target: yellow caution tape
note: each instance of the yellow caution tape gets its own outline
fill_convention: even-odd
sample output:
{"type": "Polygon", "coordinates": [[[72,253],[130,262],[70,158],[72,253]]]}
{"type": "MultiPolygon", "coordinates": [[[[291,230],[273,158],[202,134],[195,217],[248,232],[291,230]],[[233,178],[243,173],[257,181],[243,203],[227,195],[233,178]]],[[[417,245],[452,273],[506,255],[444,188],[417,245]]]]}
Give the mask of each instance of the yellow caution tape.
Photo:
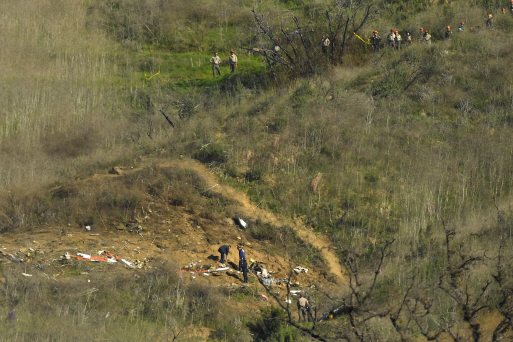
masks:
{"type": "Polygon", "coordinates": [[[355,33],[356,32],[353,32],[356,37],[357,37],[363,42],[370,45],[371,43],[365,40],[363,39],[365,38],[363,38],[355,33]]]}
{"type": "Polygon", "coordinates": [[[147,81],[148,80],[149,80],[160,73],[160,71],[157,72],[157,73],[148,78],[146,74],[146,72],[144,75],[147,81]]]}

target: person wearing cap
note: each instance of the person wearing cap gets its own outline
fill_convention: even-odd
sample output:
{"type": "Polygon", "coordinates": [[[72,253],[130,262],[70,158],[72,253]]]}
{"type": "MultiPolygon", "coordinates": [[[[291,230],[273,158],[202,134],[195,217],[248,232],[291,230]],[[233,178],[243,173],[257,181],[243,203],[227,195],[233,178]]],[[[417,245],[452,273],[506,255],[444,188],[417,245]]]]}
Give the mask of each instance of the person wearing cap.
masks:
{"type": "Polygon", "coordinates": [[[274,41],[273,50],[276,52],[274,53],[279,53],[280,49],[279,39],[277,38],[275,38],[274,41]]]}
{"type": "Polygon", "coordinates": [[[459,24],[458,31],[458,32],[462,32],[464,30],[464,26],[465,24],[466,23],[462,22],[459,24]]]}
{"type": "Polygon", "coordinates": [[[487,27],[491,27],[492,25],[492,14],[488,14],[488,19],[487,17],[486,25],[487,27]]]}
{"type": "Polygon", "coordinates": [[[424,40],[429,46],[431,43],[431,36],[428,31],[429,30],[425,30],[424,36],[424,40]]]}
{"type": "Polygon", "coordinates": [[[510,13],[512,13],[513,15],[513,0],[511,0],[511,3],[509,7],[510,9],[510,13]]]}
{"type": "Polygon", "coordinates": [[[452,34],[452,32],[450,26],[447,26],[447,29],[445,33],[445,39],[450,39],[452,34]]]}
{"type": "Polygon", "coordinates": [[[303,317],[303,322],[305,322],[306,324],[307,308],[309,305],[309,303],[307,299],[305,298],[304,297],[302,293],[300,293],[300,297],[297,301],[298,313],[299,319],[299,323],[301,323],[301,314],[303,317]]]}
{"type": "Polygon", "coordinates": [[[239,252],[239,271],[242,270],[243,274],[243,281],[244,283],[248,283],[248,268],[246,256],[245,252],[242,246],[238,245],[237,248],[239,252]]]}
{"type": "Polygon", "coordinates": [[[389,48],[395,48],[395,33],[394,29],[391,29],[391,31],[387,36],[387,41],[389,48]]]}
{"type": "Polygon", "coordinates": [[[223,263],[226,261],[228,261],[228,257],[229,251],[231,247],[231,245],[222,245],[218,250],[219,254],[220,252],[221,259],[220,257],[220,262],[223,263]]]}
{"type": "Polygon", "coordinates": [[[236,71],[237,67],[238,58],[237,57],[234,53],[234,50],[231,50],[230,53],[229,60],[230,70],[232,73],[236,71]]]}
{"type": "Polygon", "coordinates": [[[330,40],[324,34],[321,39],[321,45],[323,53],[326,54],[328,52],[330,44],[330,40]]]}
{"type": "Polygon", "coordinates": [[[412,38],[410,33],[408,29],[405,34],[406,38],[406,42],[408,46],[412,44],[412,38]]]}
{"type": "Polygon", "coordinates": [[[399,52],[401,45],[402,38],[401,36],[398,32],[398,31],[393,32],[395,33],[395,46],[396,50],[398,50],[399,52]]]}
{"type": "Polygon", "coordinates": [[[212,63],[213,76],[215,79],[216,75],[216,69],[217,71],[219,76],[221,76],[221,72],[220,68],[221,58],[219,57],[217,52],[215,52],[213,57],[210,60],[211,65],[212,63]]]}
{"type": "Polygon", "coordinates": [[[375,52],[379,52],[380,48],[380,41],[381,39],[379,35],[377,30],[376,29],[373,33],[373,35],[370,39],[372,42],[373,51],[375,52]]]}
{"type": "Polygon", "coordinates": [[[419,35],[418,37],[419,41],[423,41],[424,37],[424,29],[421,27],[419,31],[419,35]]]}

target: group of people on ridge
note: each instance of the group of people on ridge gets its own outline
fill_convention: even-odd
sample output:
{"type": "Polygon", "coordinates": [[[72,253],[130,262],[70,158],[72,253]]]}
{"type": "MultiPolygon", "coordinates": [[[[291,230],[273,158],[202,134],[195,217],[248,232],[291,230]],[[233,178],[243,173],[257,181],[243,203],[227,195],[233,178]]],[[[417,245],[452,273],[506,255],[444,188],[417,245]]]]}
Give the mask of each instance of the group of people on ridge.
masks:
{"type": "MultiPolygon", "coordinates": [[[[391,29],[391,32],[387,35],[386,42],[386,46],[392,49],[401,50],[401,43],[403,39],[399,32],[397,30],[391,29]]],[[[381,38],[378,34],[376,29],[370,39],[368,38],[372,45],[374,52],[379,52],[381,45],[381,38]]],[[[428,30],[421,27],[418,36],[418,40],[427,44],[431,44],[431,35],[428,30]]],[[[405,35],[405,40],[407,45],[412,45],[412,36],[409,30],[406,30],[405,35]]],[[[444,35],[444,39],[450,39],[452,35],[451,27],[447,25],[444,35]]],[[[486,27],[491,27],[493,15],[492,14],[488,14],[486,22],[486,27]]],[[[465,29],[465,22],[459,22],[458,32],[463,32],[465,29]]],[[[513,15],[513,0],[511,0],[510,10],[513,15]]],[[[473,26],[470,29],[471,33],[473,30],[473,26]]],[[[504,14],[504,8],[503,11],[504,14]]]]}

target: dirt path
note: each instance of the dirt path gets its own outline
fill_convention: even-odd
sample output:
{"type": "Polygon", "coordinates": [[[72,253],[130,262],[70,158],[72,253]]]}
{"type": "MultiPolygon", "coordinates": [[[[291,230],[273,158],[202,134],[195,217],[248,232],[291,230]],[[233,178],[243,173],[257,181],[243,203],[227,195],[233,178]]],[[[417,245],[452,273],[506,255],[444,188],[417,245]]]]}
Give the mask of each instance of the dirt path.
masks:
{"type": "Polygon", "coordinates": [[[348,281],[346,274],[335,252],[328,248],[332,245],[325,237],[312,231],[299,222],[284,219],[272,213],[259,208],[251,202],[247,195],[229,186],[223,184],[219,182],[216,176],[200,163],[190,159],[183,159],[159,165],[162,167],[168,167],[172,166],[194,170],[198,175],[204,179],[207,184],[207,190],[222,194],[239,204],[246,218],[254,220],[258,218],[268,223],[275,225],[283,225],[287,224],[294,227],[300,238],[310,243],[320,250],[329,267],[330,271],[336,278],[338,283],[344,282],[348,281]]]}

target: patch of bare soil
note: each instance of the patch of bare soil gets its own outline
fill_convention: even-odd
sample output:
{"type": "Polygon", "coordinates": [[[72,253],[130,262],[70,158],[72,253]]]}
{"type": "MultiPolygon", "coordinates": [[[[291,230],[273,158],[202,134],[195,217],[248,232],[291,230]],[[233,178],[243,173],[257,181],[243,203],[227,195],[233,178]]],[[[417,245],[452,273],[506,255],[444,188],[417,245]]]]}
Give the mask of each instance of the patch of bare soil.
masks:
{"type": "MultiPolygon", "coordinates": [[[[181,268],[192,263],[198,265],[219,266],[219,245],[227,244],[233,247],[228,264],[230,271],[216,275],[212,274],[184,272],[180,274],[185,283],[201,283],[216,287],[227,287],[230,294],[241,290],[242,274],[237,271],[238,257],[235,246],[243,241],[248,259],[258,260],[278,279],[290,278],[292,282],[299,283],[299,289],[307,290],[311,285],[322,286],[324,290],[337,287],[315,269],[311,269],[306,273],[295,274],[292,269],[296,266],[293,261],[269,251],[268,246],[240,230],[230,218],[213,220],[199,218],[184,208],[160,202],[152,202],[149,206],[137,209],[139,225],[144,229],[116,227],[109,225],[107,218],[93,225],[90,230],[70,225],[3,234],[0,238],[0,250],[15,256],[21,264],[15,264],[6,258],[0,258],[1,263],[37,278],[59,281],[70,276],[83,278],[85,287],[89,288],[104,278],[110,272],[140,273],[163,264],[174,265],[178,273],[181,268]],[[95,256],[104,249],[133,263],[140,262],[143,268],[130,269],[120,262],[114,263],[82,261],[72,261],[82,264],[80,272],[60,260],[60,256],[68,253],[72,255],[83,253],[95,256]]],[[[207,183],[207,190],[221,194],[235,203],[236,210],[247,220],[259,220],[276,226],[288,225],[294,228],[300,237],[320,249],[338,285],[346,281],[343,268],[327,240],[304,226],[300,221],[288,220],[261,209],[250,201],[246,194],[219,182],[216,175],[212,173],[203,165],[193,160],[175,160],[158,166],[162,168],[175,167],[192,170],[207,183]]],[[[265,300],[260,296],[267,293],[251,273],[248,290],[253,294],[242,301],[230,300],[234,307],[249,314],[258,314],[258,308],[270,305],[273,299],[265,300]]],[[[98,175],[79,181],[77,187],[100,187],[119,175],[108,174],[106,169],[105,174],[98,175]]],[[[287,292],[286,285],[282,284],[274,289],[280,301],[284,301],[287,292]]],[[[208,336],[206,331],[198,331],[197,336],[208,336]]],[[[125,174],[138,170],[124,170],[125,174]]]]}
{"type": "Polygon", "coordinates": [[[219,193],[235,201],[239,204],[241,213],[244,213],[244,217],[254,220],[258,218],[264,222],[277,226],[282,225],[290,225],[296,230],[300,238],[308,242],[320,250],[329,267],[331,272],[339,282],[343,283],[349,281],[336,254],[330,247],[332,247],[329,241],[323,236],[314,232],[303,225],[299,220],[293,221],[284,219],[270,212],[264,210],[253,204],[245,193],[240,192],[229,186],[221,184],[213,174],[201,164],[191,159],[176,161],[161,166],[177,166],[193,170],[205,180],[211,191],[219,193]]]}

